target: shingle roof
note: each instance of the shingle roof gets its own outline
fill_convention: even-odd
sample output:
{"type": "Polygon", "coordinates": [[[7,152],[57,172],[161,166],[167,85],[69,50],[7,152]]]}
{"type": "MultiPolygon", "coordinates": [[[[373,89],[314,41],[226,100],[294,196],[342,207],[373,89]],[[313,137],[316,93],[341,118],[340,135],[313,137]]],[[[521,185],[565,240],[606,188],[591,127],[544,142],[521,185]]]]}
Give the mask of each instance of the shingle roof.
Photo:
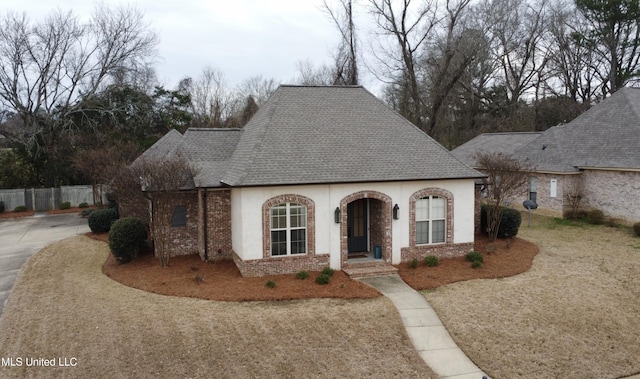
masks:
{"type": "Polygon", "coordinates": [[[528,158],[538,171],[571,172],[583,167],[597,168],[640,169],[640,88],[623,88],[567,124],[552,127],[534,139],[534,133],[506,133],[507,137],[497,134],[487,134],[479,136],[451,152],[473,166],[475,162],[468,158],[477,150],[504,151],[503,143],[511,143],[510,153],[517,158],[528,158]],[[511,138],[510,142],[505,138],[511,138]]]}
{"type": "Polygon", "coordinates": [[[479,152],[497,152],[510,155],[515,153],[519,149],[541,136],[543,132],[523,132],[519,133],[484,133],[467,142],[451,151],[452,154],[457,157],[468,165],[473,167],[476,163],[475,158],[475,154],[479,152]]]}
{"type": "Polygon", "coordinates": [[[243,129],[190,129],[182,136],[173,130],[142,155],[148,157],[181,154],[198,167],[199,171],[194,178],[196,187],[280,185],[299,184],[467,178],[476,178],[484,176],[464,164],[444,148],[360,86],[327,87],[293,86],[281,86],[260,109],[243,129]]]}
{"type": "Polygon", "coordinates": [[[281,86],[263,106],[245,127],[241,138],[230,162],[229,170],[223,180],[227,185],[234,186],[358,182],[483,177],[480,173],[468,167],[427,135],[385,105],[368,91],[359,86],[333,86],[321,87],[299,86],[281,86]]]}

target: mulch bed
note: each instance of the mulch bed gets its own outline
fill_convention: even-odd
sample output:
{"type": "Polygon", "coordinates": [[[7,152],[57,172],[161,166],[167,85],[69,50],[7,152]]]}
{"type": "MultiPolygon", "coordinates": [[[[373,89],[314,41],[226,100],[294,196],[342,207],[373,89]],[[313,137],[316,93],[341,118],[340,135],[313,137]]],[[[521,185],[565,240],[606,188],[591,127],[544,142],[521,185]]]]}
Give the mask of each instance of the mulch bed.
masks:
{"type": "MultiPolygon", "coordinates": [[[[164,295],[189,297],[221,301],[264,301],[318,298],[364,299],[377,297],[381,294],[374,289],[358,281],[350,279],[343,271],[336,271],[328,285],[317,284],[314,279],[320,272],[311,272],[307,279],[296,279],[295,274],[275,275],[256,278],[246,278],[242,276],[232,260],[203,263],[198,255],[177,256],[170,259],[169,267],[161,267],[158,260],[149,252],[142,252],[138,258],[126,264],[120,264],[110,254],[103,267],[104,274],[125,285],[147,291],[164,295]],[[272,281],[276,284],[273,289],[266,286],[267,281],[272,281]]],[[[529,269],[538,250],[534,244],[515,238],[507,249],[505,241],[499,240],[493,244],[495,251],[490,254],[484,253],[484,266],[476,270],[463,258],[441,259],[438,267],[427,267],[421,262],[416,269],[409,268],[406,263],[396,266],[402,279],[417,290],[430,289],[454,282],[474,279],[507,277],[521,273],[529,269]]],[[[476,250],[484,252],[487,241],[486,237],[476,236],[476,250]]],[[[97,235],[88,233],[90,237],[104,241],[108,239],[108,234],[97,235]]]]}

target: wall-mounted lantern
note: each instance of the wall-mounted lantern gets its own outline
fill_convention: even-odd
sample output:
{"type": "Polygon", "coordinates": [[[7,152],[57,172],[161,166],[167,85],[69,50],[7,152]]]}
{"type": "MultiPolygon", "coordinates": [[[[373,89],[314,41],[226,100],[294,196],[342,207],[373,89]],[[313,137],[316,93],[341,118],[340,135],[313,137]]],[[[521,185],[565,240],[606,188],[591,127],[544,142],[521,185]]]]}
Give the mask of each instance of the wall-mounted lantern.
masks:
{"type": "Polygon", "coordinates": [[[399,218],[399,208],[398,204],[395,204],[393,208],[393,219],[398,220],[399,218]]]}
{"type": "Polygon", "coordinates": [[[341,212],[339,207],[336,207],[336,208],[334,212],[334,219],[335,223],[340,223],[341,221],[341,212]]]}

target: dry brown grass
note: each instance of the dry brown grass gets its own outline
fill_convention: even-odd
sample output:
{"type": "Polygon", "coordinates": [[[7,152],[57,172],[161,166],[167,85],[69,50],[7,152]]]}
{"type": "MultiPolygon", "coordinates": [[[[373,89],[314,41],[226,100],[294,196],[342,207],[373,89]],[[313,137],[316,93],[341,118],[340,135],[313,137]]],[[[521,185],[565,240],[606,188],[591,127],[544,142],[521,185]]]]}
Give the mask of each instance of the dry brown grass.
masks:
{"type": "Polygon", "coordinates": [[[453,284],[425,293],[426,297],[436,310],[456,341],[475,363],[494,378],[617,378],[640,373],[640,239],[632,236],[629,230],[585,225],[575,226],[558,225],[553,219],[537,217],[532,220],[532,227],[522,226],[519,236],[539,244],[540,251],[530,271],[511,278],[491,280],[479,280],[453,284]]]}
{"type": "Polygon", "coordinates": [[[51,245],[31,258],[23,268],[0,322],[0,358],[77,358],[77,367],[25,367],[4,367],[0,367],[0,378],[105,377],[123,378],[138,377],[243,378],[298,377],[436,377],[415,351],[391,302],[383,297],[366,300],[323,299],[296,301],[240,303],[218,302],[158,295],[123,286],[102,274],[101,268],[108,254],[107,244],[81,236],[51,245]]]}

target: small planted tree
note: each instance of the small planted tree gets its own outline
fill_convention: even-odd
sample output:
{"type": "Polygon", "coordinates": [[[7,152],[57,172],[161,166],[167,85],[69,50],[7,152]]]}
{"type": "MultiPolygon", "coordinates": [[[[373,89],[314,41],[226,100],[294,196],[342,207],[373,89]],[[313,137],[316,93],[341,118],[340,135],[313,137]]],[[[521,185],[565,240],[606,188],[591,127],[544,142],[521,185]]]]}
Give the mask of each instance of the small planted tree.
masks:
{"type": "Polygon", "coordinates": [[[504,210],[504,204],[506,200],[525,191],[528,182],[529,172],[533,169],[528,162],[523,163],[503,153],[489,153],[481,152],[476,154],[476,160],[478,169],[487,175],[488,195],[487,200],[487,230],[489,237],[489,241],[492,242],[496,240],[504,210]]]}

